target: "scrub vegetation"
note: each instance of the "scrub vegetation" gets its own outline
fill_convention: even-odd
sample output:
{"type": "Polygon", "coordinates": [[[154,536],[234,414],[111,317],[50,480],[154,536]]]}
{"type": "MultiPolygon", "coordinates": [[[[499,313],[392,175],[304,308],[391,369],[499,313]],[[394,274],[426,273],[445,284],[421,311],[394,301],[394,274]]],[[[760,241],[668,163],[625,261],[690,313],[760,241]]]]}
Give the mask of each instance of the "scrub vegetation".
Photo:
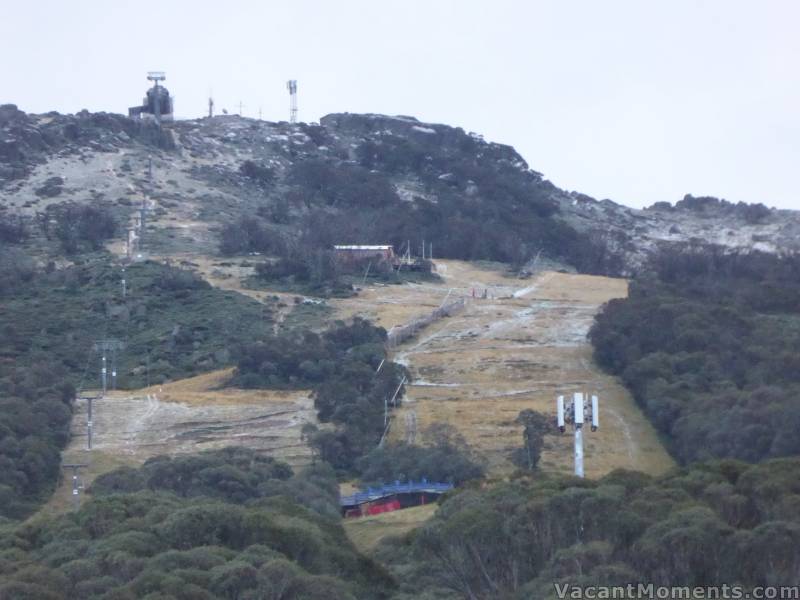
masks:
{"type": "Polygon", "coordinates": [[[800,406],[797,401],[800,390],[800,256],[779,257],[760,253],[727,253],[715,248],[690,248],[662,253],[644,274],[631,282],[629,298],[610,301],[590,333],[598,364],[620,376],[656,427],[677,459],[683,462],[728,457],[751,461],[800,454],[800,406]]]}
{"type": "Polygon", "coordinates": [[[179,600],[293,598],[328,600],[385,599],[395,585],[383,568],[358,553],[347,538],[340,524],[337,485],[331,469],[320,464],[295,475],[288,466],[239,447],[181,458],[156,457],[139,469],[124,468],[104,475],[93,484],[92,499],[77,511],[60,517],[41,519],[6,530],[0,541],[0,598],[55,600],[74,598],[93,600],[175,599],[179,600]]]}

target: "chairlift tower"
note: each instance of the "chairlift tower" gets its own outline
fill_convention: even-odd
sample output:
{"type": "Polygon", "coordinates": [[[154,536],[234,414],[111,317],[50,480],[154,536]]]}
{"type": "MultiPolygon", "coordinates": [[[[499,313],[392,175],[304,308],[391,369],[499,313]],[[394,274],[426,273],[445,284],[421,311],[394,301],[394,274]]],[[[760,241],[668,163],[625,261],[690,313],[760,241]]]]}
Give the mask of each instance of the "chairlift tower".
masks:
{"type": "Polygon", "coordinates": [[[97,340],[94,346],[95,350],[101,353],[101,372],[102,394],[103,398],[106,394],[108,385],[108,353],[112,354],[111,376],[113,389],[116,389],[117,362],[116,354],[118,350],[123,349],[124,345],[121,341],[113,339],[97,340]]]}
{"type": "Polygon", "coordinates": [[[79,478],[79,469],[86,468],[90,465],[86,464],[80,463],[62,463],[62,468],[68,469],[72,469],[72,488],[71,495],[73,499],[75,510],[78,510],[80,506],[80,490],[84,488],[82,481],[79,478]]]}
{"type": "Polygon", "coordinates": [[[92,450],[93,444],[93,401],[101,399],[101,396],[85,396],[81,398],[87,402],[87,450],[92,450]]]}
{"type": "Polygon", "coordinates": [[[560,432],[564,434],[567,424],[573,424],[575,429],[574,440],[574,471],[576,476],[583,478],[584,474],[583,426],[588,416],[591,432],[596,431],[599,427],[599,396],[580,393],[574,393],[572,403],[565,404],[565,399],[563,395],[559,395],[556,402],[557,408],[557,424],[560,432]]]}
{"type": "Polygon", "coordinates": [[[289,123],[296,123],[298,110],[297,103],[297,80],[288,80],[287,83],[287,89],[290,95],[290,116],[289,123]]]}

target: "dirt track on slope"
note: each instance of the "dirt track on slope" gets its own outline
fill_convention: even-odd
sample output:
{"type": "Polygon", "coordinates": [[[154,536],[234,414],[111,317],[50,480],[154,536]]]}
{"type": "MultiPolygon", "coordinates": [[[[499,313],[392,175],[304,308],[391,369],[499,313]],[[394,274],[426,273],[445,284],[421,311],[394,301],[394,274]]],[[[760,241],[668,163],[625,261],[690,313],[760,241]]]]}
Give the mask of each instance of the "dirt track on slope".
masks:
{"type": "MultiPolygon", "coordinates": [[[[623,386],[599,370],[593,362],[586,335],[594,317],[604,302],[627,294],[626,280],[550,272],[525,281],[513,278],[490,266],[485,268],[457,261],[437,261],[442,283],[367,289],[357,298],[338,302],[341,312],[370,316],[387,328],[425,313],[438,306],[447,294],[470,298],[465,311],[436,323],[396,350],[394,358],[408,366],[414,377],[403,406],[395,414],[390,439],[405,439],[407,415],[412,412],[416,418],[417,442],[424,441],[423,429],[436,421],[454,425],[473,447],[486,456],[492,473],[502,474],[512,470],[507,454],[522,444],[522,428],[514,422],[521,409],[533,409],[555,416],[555,396],[579,391],[600,393],[601,405],[601,429],[585,435],[586,475],[594,478],[620,466],[658,474],[674,466],[653,429],[623,386]]],[[[567,472],[572,470],[572,434],[547,436],[542,467],[567,472]]]]}
{"type": "MultiPolygon", "coordinates": [[[[492,475],[504,475],[512,469],[507,455],[522,444],[521,427],[514,422],[519,412],[529,407],[554,416],[554,396],[579,391],[598,392],[601,399],[601,429],[585,436],[586,475],[594,478],[620,466],[658,474],[674,466],[651,426],[626,391],[614,378],[607,376],[594,365],[586,335],[596,313],[606,300],[627,295],[627,282],[618,279],[549,272],[524,281],[508,276],[496,265],[437,260],[441,282],[367,287],[355,298],[329,301],[338,319],[362,315],[389,329],[431,312],[447,298],[467,297],[466,309],[429,327],[395,351],[393,358],[407,365],[413,376],[405,402],[395,413],[389,439],[405,439],[407,414],[416,416],[417,443],[424,441],[424,428],[437,421],[452,424],[488,461],[492,475]]],[[[113,393],[95,407],[94,451],[85,452],[86,405],[77,402],[71,444],[64,453],[64,462],[91,463],[85,481],[122,464],[139,464],[155,454],[177,454],[237,444],[255,448],[299,467],[310,460],[310,451],[300,438],[302,424],[316,421],[309,393],[219,389],[230,371],[220,371],[131,393],[113,393]]],[[[545,469],[572,471],[572,435],[548,435],[541,464],[545,469]]],[[[215,286],[240,291],[236,275],[213,277],[210,262],[199,269],[215,286]]],[[[46,510],[64,508],[69,500],[68,477],[46,510]]]]}

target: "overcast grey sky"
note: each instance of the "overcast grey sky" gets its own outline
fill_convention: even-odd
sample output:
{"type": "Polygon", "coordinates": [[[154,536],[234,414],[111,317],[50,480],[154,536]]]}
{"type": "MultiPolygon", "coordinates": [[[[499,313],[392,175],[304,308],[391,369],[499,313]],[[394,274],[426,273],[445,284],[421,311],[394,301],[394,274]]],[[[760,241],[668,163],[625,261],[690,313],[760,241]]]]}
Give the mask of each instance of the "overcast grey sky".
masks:
{"type": "Polygon", "coordinates": [[[514,145],[531,166],[559,186],[634,206],[677,200],[689,192],[800,210],[797,176],[800,154],[800,2],[793,0],[546,1],[410,0],[153,1],[33,0],[4,3],[0,23],[0,102],[14,102],[27,112],[124,111],[143,97],[147,70],[165,70],[180,118],[204,115],[210,87],[219,109],[235,112],[243,101],[245,116],[257,116],[260,107],[267,120],[285,120],[289,109],[285,80],[298,79],[300,120],[313,121],[330,112],[371,112],[412,115],[424,121],[445,123],[483,134],[489,140],[514,145]]]}

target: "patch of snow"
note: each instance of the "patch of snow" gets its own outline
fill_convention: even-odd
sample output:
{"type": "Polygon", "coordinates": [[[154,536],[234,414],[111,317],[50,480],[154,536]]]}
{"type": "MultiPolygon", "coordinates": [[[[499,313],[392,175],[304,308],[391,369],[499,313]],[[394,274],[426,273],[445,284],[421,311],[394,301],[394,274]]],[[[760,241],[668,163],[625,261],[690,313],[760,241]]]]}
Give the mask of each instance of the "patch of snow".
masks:
{"type": "Polygon", "coordinates": [[[431,134],[435,134],[436,130],[432,128],[419,126],[415,125],[416,126],[412,126],[412,129],[423,133],[431,134]]]}

